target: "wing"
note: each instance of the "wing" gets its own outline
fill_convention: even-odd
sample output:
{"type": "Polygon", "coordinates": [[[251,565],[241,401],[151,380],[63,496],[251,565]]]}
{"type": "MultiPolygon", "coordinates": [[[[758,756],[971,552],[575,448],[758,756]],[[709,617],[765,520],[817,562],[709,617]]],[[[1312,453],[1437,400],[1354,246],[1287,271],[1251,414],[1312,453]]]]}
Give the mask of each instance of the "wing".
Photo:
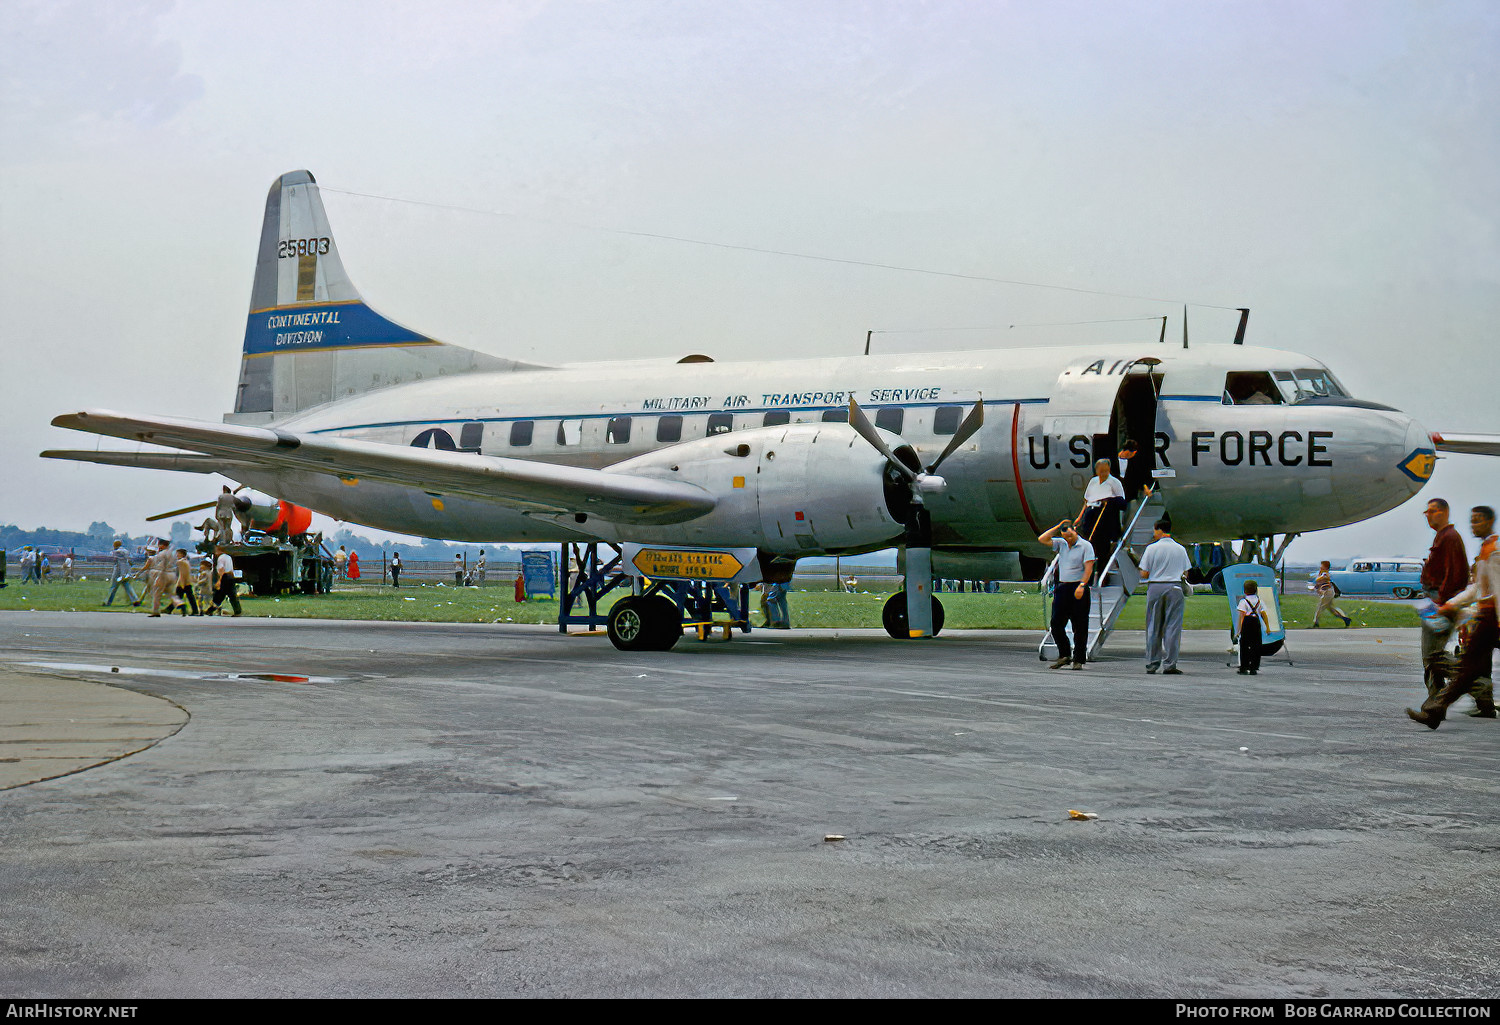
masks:
{"type": "MultiPolygon", "coordinates": [[[[377,481],[490,502],[513,508],[558,514],[585,513],[622,524],[663,524],[692,520],[714,509],[715,497],[693,484],[632,474],[457,452],[293,433],[273,428],[239,426],[167,417],[133,417],[107,411],[89,410],[54,418],[53,425],[102,435],[184,449],[229,463],[377,481]]],[[[70,459],[75,453],[48,452],[43,455],[70,459]]],[[[159,468],[188,468],[135,462],[126,465],[153,465],[159,468]]]]}
{"type": "Polygon", "coordinates": [[[1432,432],[1433,443],[1440,451],[1495,456],[1500,456],[1500,435],[1444,433],[1432,432]]]}
{"type": "Polygon", "coordinates": [[[91,462],[101,464],[208,474],[221,472],[231,476],[235,468],[246,464],[214,456],[176,452],[141,452],[94,450],[46,450],[39,454],[44,458],[91,462]]]}

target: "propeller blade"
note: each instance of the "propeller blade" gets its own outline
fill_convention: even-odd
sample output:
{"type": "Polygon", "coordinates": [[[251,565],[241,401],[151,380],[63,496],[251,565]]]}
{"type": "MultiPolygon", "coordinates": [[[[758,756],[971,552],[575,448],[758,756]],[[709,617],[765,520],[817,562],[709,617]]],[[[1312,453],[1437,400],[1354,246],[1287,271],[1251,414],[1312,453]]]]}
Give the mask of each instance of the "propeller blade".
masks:
{"type": "Polygon", "coordinates": [[[213,507],[217,503],[214,501],[199,504],[151,516],[146,518],[146,522],[152,522],[183,514],[195,512],[213,507]]]}
{"type": "Polygon", "coordinates": [[[878,432],[852,396],[849,401],[849,422],[856,432],[884,456],[890,465],[896,468],[908,482],[915,482],[918,474],[898,459],[880,436],[878,432]]]}
{"type": "Polygon", "coordinates": [[[982,427],[984,418],[982,397],[970,411],[938,459],[927,468],[927,473],[933,474],[946,459],[982,427]]]}

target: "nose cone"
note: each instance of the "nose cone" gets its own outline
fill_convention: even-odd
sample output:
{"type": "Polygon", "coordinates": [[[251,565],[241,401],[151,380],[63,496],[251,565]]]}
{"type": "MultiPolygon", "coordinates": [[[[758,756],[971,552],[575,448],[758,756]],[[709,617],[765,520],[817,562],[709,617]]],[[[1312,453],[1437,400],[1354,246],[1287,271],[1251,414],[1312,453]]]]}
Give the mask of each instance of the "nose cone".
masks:
{"type": "Polygon", "coordinates": [[[1418,493],[1431,477],[1436,465],[1436,450],[1430,431],[1414,419],[1409,418],[1402,447],[1403,453],[1397,465],[1402,476],[1408,484],[1409,496],[1418,493]]]}
{"type": "Polygon", "coordinates": [[[1397,507],[1421,491],[1432,475],[1436,460],[1435,448],[1427,430],[1405,413],[1351,408],[1334,428],[1335,441],[1348,439],[1330,471],[1331,500],[1336,504],[1346,523],[1362,520],[1397,507]]]}

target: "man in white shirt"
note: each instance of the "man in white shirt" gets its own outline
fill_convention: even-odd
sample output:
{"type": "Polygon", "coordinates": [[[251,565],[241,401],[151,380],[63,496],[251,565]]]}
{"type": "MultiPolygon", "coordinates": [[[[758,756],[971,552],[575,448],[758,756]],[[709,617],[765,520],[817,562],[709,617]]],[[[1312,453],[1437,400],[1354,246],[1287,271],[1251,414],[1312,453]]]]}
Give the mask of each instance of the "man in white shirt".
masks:
{"type": "Polygon", "coordinates": [[[1155,522],[1153,542],[1145,549],[1139,567],[1140,573],[1148,581],[1146,616],[1146,672],[1153,675],[1160,668],[1164,675],[1182,675],[1177,665],[1185,606],[1185,594],[1182,586],[1183,578],[1191,568],[1191,561],[1184,547],[1170,537],[1171,522],[1164,519],[1155,522]]]}
{"type": "Polygon", "coordinates": [[[1089,583],[1095,567],[1096,558],[1093,546],[1076,532],[1072,521],[1064,520],[1037,538],[1040,543],[1051,546],[1057,554],[1057,570],[1054,586],[1050,631],[1058,648],[1059,658],[1050,665],[1051,669],[1069,668],[1080,671],[1086,661],[1089,618],[1089,583]],[[1068,625],[1073,629],[1071,646],[1067,630],[1068,625]]]}
{"type": "Polygon", "coordinates": [[[215,584],[213,603],[205,614],[211,614],[219,612],[225,600],[229,601],[233,610],[233,616],[240,616],[242,611],[236,591],[235,574],[233,561],[222,545],[215,548],[217,557],[213,572],[215,584]]]}
{"type": "Polygon", "coordinates": [[[1079,532],[1093,545],[1101,574],[1120,535],[1120,513],[1126,505],[1124,488],[1120,479],[1112,475],[1109,459],[1099,459],[1095,465],[1095,476],[1089,479],[1084,492],[1084,505],[1077,520],[1079,532]]]}

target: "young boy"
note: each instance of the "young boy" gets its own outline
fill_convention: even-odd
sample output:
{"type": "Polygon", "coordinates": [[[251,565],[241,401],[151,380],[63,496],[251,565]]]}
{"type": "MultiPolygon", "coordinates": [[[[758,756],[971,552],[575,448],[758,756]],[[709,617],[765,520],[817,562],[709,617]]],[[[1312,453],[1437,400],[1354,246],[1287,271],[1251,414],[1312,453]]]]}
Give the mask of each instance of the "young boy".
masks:
{"type": "Polygon", "coordinates": [[[1244,595],[1237,606],[1237,622],[1236,629],[1239,640],[1240,664],[1238,675],[1256,675],[1261,661],[1261,644],[1264,630],[1269,628],[1268,616],[1257,595],[1258,585],[1255,580],[1246,580],[1244,584],[1244,595]]]}
{"type": "Polygon", "coordinates": [[[187,617],[190,607],[192,616],[201,615],[194,591],[191,567],[186,548],[177,548],[176,553],[174,582],[175,582],[174,594],[177,603],[180,607],[182,616],[187,617]]]}

